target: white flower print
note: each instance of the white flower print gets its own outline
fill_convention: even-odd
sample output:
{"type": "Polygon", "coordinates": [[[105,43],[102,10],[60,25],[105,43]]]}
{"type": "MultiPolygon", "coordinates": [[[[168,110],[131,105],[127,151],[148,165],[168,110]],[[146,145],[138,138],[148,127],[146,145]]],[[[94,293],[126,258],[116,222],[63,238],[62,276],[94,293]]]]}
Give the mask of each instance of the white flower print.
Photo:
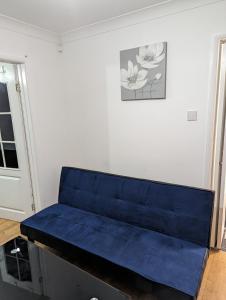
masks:
{"type": "Polygon", "coordinates": [[[157,80],[161,79],[162,75],[161,73],[157,73],[154,78],[156,80],[157,80]]]}
{"type": "Polygon", "coordinates": [[[128,70],[124,69],[121,69],[121,86],[129,90],[137,90],[143,87],[144,87],[147,82],[146,75],[147,77],[148,71],[143,69],[142,70],[138,70],[138,66],[137,65],[133,65],[133,62],[129,60],[128,63],[128,70]]]}
{"type": "Polygon", "coordinates": [[[158,67],[159,63],[165,58],[165,53],[163,53],[164,49],[164,43],[157,43],[152,45],[141,47],[139,49],[139,55],[136,55],[136,59],[137,61],[143,68],[148,69],[152,69],[158,67]]]}

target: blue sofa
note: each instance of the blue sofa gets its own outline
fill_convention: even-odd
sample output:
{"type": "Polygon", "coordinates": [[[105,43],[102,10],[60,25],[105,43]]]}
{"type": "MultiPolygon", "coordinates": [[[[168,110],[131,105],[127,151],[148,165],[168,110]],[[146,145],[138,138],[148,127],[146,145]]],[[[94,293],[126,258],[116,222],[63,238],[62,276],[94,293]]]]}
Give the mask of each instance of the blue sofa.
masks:
{"type": "Polygon", "coordinates": [[[151,281],[174,289],[183,294],[186,299],[196,299],[207,259],[209,250],[209,244],[213,205],[214,192],[196,188],[121,176],[77,168],[63,167],[60,181],[59,202],[43,210],[21,223],[21,232],[30,239],[42,242],[50,246],[63,244],[82,249],[119,266],[132,271],[151,281]]]}

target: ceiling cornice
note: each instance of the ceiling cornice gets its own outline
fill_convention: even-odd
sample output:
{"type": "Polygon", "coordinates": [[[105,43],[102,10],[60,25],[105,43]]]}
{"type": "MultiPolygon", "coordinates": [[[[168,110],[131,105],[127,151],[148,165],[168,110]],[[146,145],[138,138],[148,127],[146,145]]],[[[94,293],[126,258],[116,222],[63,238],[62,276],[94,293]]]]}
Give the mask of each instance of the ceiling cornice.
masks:
{"type": "Polygon", "coordinates": [[[21,35],[27,36],[33,38],[56,44],[60,44],[60,36],[58,33],[52,32],[34,25],[20,21],[16,19],[3,15],[0,14],[0,29],[1,29],[17,33],[21,35]]]}
{"type": "Polygon", "coordinates": [[[139,10],[100,22],[95,23],[90,25],[81,27],[77,29],[71,31],[65,32],[61,35],[61,40],[62,44],[66,44],[79,40],[110,32],[140,24],[151,21],[157,19],[162,18],[184,12],[185,11],[190,10],[208,5],[211,5],[220,2],[226,1],[226,0],[166,0],[140,10],[139,10]]]}
{"type": "Polygon", "coordinates": [[[38,39],[58,45],[62,45],[83,39],[110,32],[129,27],[172,15],[173,15],[204,6],[226,1],[226,0],[164,0],[149,6],[138,10],[96,23],[81,27],[77,29],[66,32],[62,34],[50,31],[40,27],[0,14],[0,29],[11,31],[28,37],[38,39]]]}

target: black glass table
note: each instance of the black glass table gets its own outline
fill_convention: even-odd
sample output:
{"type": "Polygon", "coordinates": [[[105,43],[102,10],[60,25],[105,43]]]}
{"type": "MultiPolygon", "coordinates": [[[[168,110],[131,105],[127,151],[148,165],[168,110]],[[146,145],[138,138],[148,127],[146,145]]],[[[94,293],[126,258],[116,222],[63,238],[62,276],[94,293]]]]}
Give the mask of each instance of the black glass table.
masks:
{"type": "Polygon", "coordinates": [[[73,253],[61,252],[27,241],[20,236],[15,239],[10,241],[0,248],[0,299],[3,300],[93,300],[168,300],[187,300],[187,296],[169,288],[147,281],[134,273],[110,263],[100,258],[78,249],[73,251],[73,253]]]}

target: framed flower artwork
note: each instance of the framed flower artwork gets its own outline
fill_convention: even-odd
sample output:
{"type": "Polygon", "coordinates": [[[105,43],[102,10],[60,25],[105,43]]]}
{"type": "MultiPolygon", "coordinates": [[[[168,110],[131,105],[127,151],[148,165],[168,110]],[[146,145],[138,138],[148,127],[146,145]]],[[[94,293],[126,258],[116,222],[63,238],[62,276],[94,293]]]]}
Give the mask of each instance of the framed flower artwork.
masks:
{"type": "Polygon", "coordinates": [[[121,84],[121,97],[122,101],[129,100],[162,99],[166,99],[166,73],[167,51],[167,42],[161,42],[153,44],[139,47],[127,50],[122,50],[120,53],[121,84]]]}

